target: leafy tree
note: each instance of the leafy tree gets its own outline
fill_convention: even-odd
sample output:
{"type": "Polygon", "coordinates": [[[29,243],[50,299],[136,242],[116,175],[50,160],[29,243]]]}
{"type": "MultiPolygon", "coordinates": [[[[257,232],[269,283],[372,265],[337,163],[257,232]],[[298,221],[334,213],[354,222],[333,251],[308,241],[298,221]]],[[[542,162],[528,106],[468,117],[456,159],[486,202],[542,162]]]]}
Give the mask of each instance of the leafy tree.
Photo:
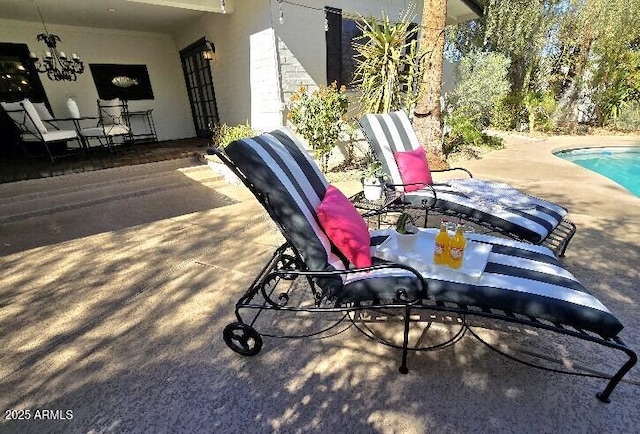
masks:
{"type": "Polygon", "coordinates": [[[548,46],[548,38],[562,12],[561,4],[566,0],[511,0],[507,1],[489,0],[480,0],[479,3],[484,7],[485,13],[479,19],[463,23],[451,28],[448,34],[449,47],[448,52],[450,57],[459,58],[476,50],[499,53],[510,59],[509,76],[512,91],[514,95],[520,94],[529,87],[530,82],[539,72],[543,55],[548,46]]]}
{"type": "Polygon", "coordinates": [[[593,43],[591,55],[589,59],[589,70],[591,77],[587,84],[595,91],[594,99],[598,105],[598,110],[601,114],[600,121],[615,120],[621,111],[631,107],[631,102],[640,102],[640,29],[637,24],[640,17],[640,0],[613,0],[606,2],[602,0],[588,0],[582,12],[582,22],[591,24],[593,31],[593,43]]]}
{"type": "Polygon", "coordinates": [[[487,127],[491,120],[494,107],[498,104],[507,96],[511,85],[507,77],[510,61],[504,54],[473,51],[464,56],[458,65],[456,86],[451,95],[450,102],[454,108],[466,114],[477,121],[480,127],[487,127]]]}
{"type": "Polygon", "coordinates": [[[544,95],[545,104],[551,96],[557,101],[557,108],[554,119],[562,124],[571,125],[577,121],[577,106],[581,97],[588,94],[595,101],[602,120],[610,119],[636,101],[634,52],[639,51],[640,31],[640,0],[539,0],[535,1],[515,0],[506,1],[490,0],[478,0],[485,8],[485,15],[477,20],[459,25],[448,33],[449,46],[447,52],[450,57],[459,58],[475,49],[501,53],[510,59],[509,76],[512,85],[510,96],[501,102],[502,116],[498,116],[499,123],[509,123],[509,115],[518,116],[522,113],[532,114],[525,108],[525,97],[529,107],[534,100],[531,95],[544,95]]]}
{"type": "Polygon", "coordinates": [[[622,112],[631,106],[632,102],[640,102],[640,51],[633,50],[619,55],[616,69],[608,71],[607,80],[600,83],[600,90],[598,93],[598,103],[603,120],[615,122],[622,112]]]}

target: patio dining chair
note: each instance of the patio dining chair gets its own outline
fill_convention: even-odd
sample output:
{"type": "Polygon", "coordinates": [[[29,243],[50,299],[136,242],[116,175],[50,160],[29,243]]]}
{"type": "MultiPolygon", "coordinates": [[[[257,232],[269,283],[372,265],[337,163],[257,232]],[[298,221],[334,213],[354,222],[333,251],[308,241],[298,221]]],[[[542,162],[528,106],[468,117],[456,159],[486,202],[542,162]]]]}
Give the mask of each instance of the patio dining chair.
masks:
{"type": "Polygon", "coordinates": [[[50,123],[55,122],[54,116],[52,114],[49,110],[47,106],[44,102],[31,102],[41,120],[46,123],[50,123]]]}
{"type": "MultiPolygon", "coordinates": [[[[489,318],[492,322],[506,322],[508,332],[516,325],[576,338],[581,342],[623,352],[629,358],[613,376],[598,376],[609,380],[599,399],[607,402],[612,391],[637,360],[637,355],[617,337],[623,327],[620,321],[569,272],[548,248],[501,237],[478,234],[469,235],[469,239],[482,245],[487,257],[479,277],[428,266],[428,252],[409,263],[391,260],[381,252],[394,238],[394,229],[369,230],[362,217],[340,190],[330,184],[295,136],[286,127],[257,136],[233,142],[223,149],[210,149],[223,161],[254,195],[280,230],[285,240],[240,298],[235,306],[236,320],[225,327],[222,337],[231,350],[245,356],[255,356],[263,346],[262,335],[287,338],[317,336],[332,330],[347,317],[360,331],[382,343],[402,350],[401,373],[408,373],[407,356],[409,350],[437,349],[453,343],[468,331],[474,337],[483,341],[471,328],[467,318],[489,318]],[[409,329],[416,313],[431,312],[460,318],[453,321],[460,329],[453,338],[427,348],[409,343],[409,329]],[[310,312],[328,319],[336,315],[344,315],[319,332],[306,330],[298,334],[288,331],[258,330],[273,324],[261,322],[262,318],[283,315],[306,318],[310,312]],[[401,317],[404,330],[402,342],[398,344],[359,328],[359,320],[370,315],[401,317]]],[[[422,229],[421,236],[433,236],[432,229],[422,229]]],[[[579,371],[576,375],[593,376],[579,371]]]]}
{"type": "Polygon", "coordinates": [[[115,139],[118,138],[126,140],[131,138],[131,130],[128,123],[126,104],[118,98],[110,100],[97,100],[98,114],[96,127],[82,128],[79,133],[89,145],[92,140],[96,140],[100,146],[106,147],[112,153],[115,149],[116,143],[115,139]]]}
{"type": "Polygon", "coordinates": [[[25,153],[29,158],[31,157],[27,145],[30,143],[41,143],[52,163],[57,159],[85,151],[75,129],[60,129],[56,124],[54,119],[44,104],[40,104],[36,107],[28,98],[21,101],[10,103],[2,102],[1,105],[20,133],[20,139],[25,153]],[[61,151],[53,148],[54,144],[62,144],[61,151]]]}
{"type": "Polygon", "coordinates": [[[402,207],[423,210],[425,214],[425,225],[429,211],[434,211],[475,223],[518,240],[553,246],[559,256],[563,256],[568,244],[577,229],[567,218],[568,211],[562,206],[543,199],[527,195],[507,184],[477,179],[466,169],[430,170],[422,147],[407,115],[403,110],[384,114],[367,114],[359,120],[360,126],[376,158],[381,162],[389,180],[386,188],[403,192],[398,202],[402,207]],[[430,174],[439,172],[463,173],[466,179],[455,179],[444,182],[434,182],[430,174]]]}

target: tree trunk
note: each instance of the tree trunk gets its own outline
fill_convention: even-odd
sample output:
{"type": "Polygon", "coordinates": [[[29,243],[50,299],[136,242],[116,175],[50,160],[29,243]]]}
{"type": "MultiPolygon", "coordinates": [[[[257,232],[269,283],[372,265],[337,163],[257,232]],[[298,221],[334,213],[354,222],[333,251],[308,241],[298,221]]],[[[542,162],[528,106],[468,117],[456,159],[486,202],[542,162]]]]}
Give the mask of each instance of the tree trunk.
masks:
{"type": "Polygon", "coordinates": [[[511,84],[511,92],[516,95],[524,95],[524,91],[529,88],[529,83],[526,83],[525,77],[526,75],[525,60],[522,56],[518,55],[512,57],[511,62],[509,69],[509,77],[511,84]]]}
{"type": "Polygon", "coordinates": [[[593,32],[591,26],[586,26],[583,30],[581,37],[579,48],[575,61],[571,82],[560,96],[558,105],[554,114],[554,119],[557,125],[567,128],[571,132],[576,132],[579,120],[578,115],[578,107],[580,95],[585,83],[584,74],[585,74],[593,41],[593,32]]]}
{"type": "Polygon", "coordinates": [[[443,65],[443,54],[445,41],[444,28],[445,30],[447,0],[424,0],[420,34],[420,49],[423,54],[418,92],[419,97],[414,112],[413,125],[419,140],[425,148],[442,152],[441,105],[440,101],[442,85],[443,65]]]}

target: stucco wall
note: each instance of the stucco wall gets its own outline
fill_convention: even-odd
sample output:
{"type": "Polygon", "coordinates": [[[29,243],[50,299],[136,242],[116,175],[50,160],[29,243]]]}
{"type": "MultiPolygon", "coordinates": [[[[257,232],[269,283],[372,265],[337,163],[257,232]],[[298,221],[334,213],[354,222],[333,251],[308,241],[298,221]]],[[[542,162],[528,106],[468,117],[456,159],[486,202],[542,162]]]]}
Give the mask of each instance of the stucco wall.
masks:
{"type": "MultiPolygon", "coordinates": [[[[296,0],[307,8],[284,3],[280,5],[284,15],[283,25],[278,22],[279,11],[278,2],[274,0],[244,0],[229,3],[231,14],[209,14],[172,35],[166,34],[97,29],[56,25],[49,25],[49,30],[62,38],[61,49],[67,52],[77,51],[87,66],[87,71],[74,82],[54,82],[41,75],[42,82],[56,116],[66,116],[66,98],[70,96],[77,100],[82,115],[95,115],[97,94],[88,63],[146,64],[156,99],[147,101],[130,101],[131,111],[152,107],[160,140],[191,137],[195,134],[178,51],[205,36],[216,45],[216,58],[211,65],[220,120],[230,125],[251,122],[252,102],[259,96],[251,91],[250,37],[270,28],[274,29],[279,63],[277,73],[281,79],[281,94],[279,104],[284,107],[291,92],[301,84],[317,85],[326,83],[326,51],[323,9],[325,5],[342,9],[345,15],[381,16],[382,9],[393,19],[410,4],[411,0],[332,0],[322,3],[312,0],[296,0]]],[[[41,53],[45,46],[34,37],[42,31],[41,24],[0,19],[0,40],[6,42],[27,43],[30,50],[41,53]]],[[[415,14],[420,18],[421,10],[417,7],[415,14]]]]}
{"type": "Polygon", "coordinates": [[[251,122],[250,59],[249,45],[251,36],[271,27],[268,10],[269,4],[268,0],[252,0],[250,1],[236,1],[233,13],[225,14],[210,14],[205,16],[188,28],[183,30],[175,35],[175,43],[179,50],[205,36],[214,43],[216,50],[215,59],[212,63],[212,72],[220,121],[232,125],[251,122]]]}
{"type": "MultiPolygon", "coordinates": [[[[280,41],[281,54],[286,61],[282,63],[284,67],[283,74],[283,90],[297,88],[295,81],[306,82],[312,81],[316,84],[326,84],[326,47],[324,26],[325,22],[324,5],[312,0],[302,0],[296,3],[309,6],[309,8],[283,3],[281,8],[285,19],[281,25],[278,21],[280,9],[276,1],[272,6],[271,14],[274,18],[274,29],[280,41]],[[308,74],[306,78],[301,72],[299,66],[308,74]]],[[[408,7],[409,1],[399,0],[333,0],[326,2],[326,6],[342,9],[343,16],[357,16],[357,15],[381,17],[383,9],[393,19],[398,17],[400,13],[408,7]]],[[[416,8],[415,12],[416,20],[420,17],[421,9],[416,8]]]]}
{"type": "MultiPolygon", "coordinates": [[[[88,65],[91,63],[146,64],[154,94],[155,100],[131,101],[129,105],[131,111],[152,108],[159,139],[165,140],[195,136],[178,50],[171,35],[154,33],[136,32],[55,25],[47,25],[49,32],[59,35],[62,40],[58,47],[67,53],[78,52],[85,64],[85,72],[74,82],[49,80],[44,74],[39,75],[56,117],[67,117],[66,99],[71,96],[75,99],[83,116],[97,116],[97,104],[98,94],[88,65]]],[[[36,41],[36,35],[42,32],[42,26],[36,23],[0,19],[0,42],[26,43],[31,51],[35,51],[41,57],[45,47],[44,43],[36,41]]]]}
{"type": "MultiPolygon", "coordinates": [[[[317,85],[326,83],[326,49],[324,25],[324,4],[313,0],[302,0],[295,2],[311,7],[307,8],[284,3],[280,4],[285,18],[283,24],[278,23],[279,13],[278,1],[265,0],[235,1],[234,12],[229,14],[209,14],[174,36],[178,50],[187,46],[203,36],[208,37],[216,46],[216,60],[211,64],[219,113],[221,122],[232,124],[251,122],[251,90],[250,37],[270,27],[274,29],[278,54],[282,93],[280,104],[285,105],[288,97],[300,84],[317,85]]],[[[393,18],[409,5],[410,0],[332,0],[325,5],[343,9],[343,14],[354,15],[358,13],[380,17],[383,9],[393,18]]],[[[416,17],[420,16],[421,10],[416,8],[416,17]]]]}

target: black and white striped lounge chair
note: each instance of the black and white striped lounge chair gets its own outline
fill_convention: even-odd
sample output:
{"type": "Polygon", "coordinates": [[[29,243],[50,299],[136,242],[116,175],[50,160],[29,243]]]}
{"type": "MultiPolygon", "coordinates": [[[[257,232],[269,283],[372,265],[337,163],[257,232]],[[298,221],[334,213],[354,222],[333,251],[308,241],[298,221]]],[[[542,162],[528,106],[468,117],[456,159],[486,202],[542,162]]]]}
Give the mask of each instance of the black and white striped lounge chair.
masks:
{"type": "MultiPolygon", "coordinates": [[[[223,334],[225,342],[233,351],[246,356],[256,355],[262,348],[262,335],[275,336],[272,331],[259,333],[260,319],[267,315],[295,315],[299,312],[324,314],[328,317],[337,314],[353,319],[364,313],[398,311],[404,323],[404,339],[401,345],[386,344],[402,348],[401,373],[407,373],[407,352],[418,348],[410,348],[408,330],[416,312],[438,312],[463,318],[461,329],[470,330],[466,318],[489,318],[491,323],[505,321],[512,325],[548,330],[626,353],[630,359],[611,377],[599,377],[610,380],[598,397],[608,403],[610,393],[638,359],[617,335],[624,328],[618,319],[568,272],[548,248],[504,238],[478,234],[469,235],[474,239],[491,247],[487,265],[479,278],[471,279],[462,276],[445,278],[442,273],[420,273],[413,267],[376,258],[379,245],[393,233],[388,229],[370,231],[364,226],[372,266],[357,268],[345,258],[349,255],[326,235],[317,210],[330,190],[334,191],[315,163],[291,132],[283,128],[262,135],[233,142],[223,150],[213,150],[252,192],[278,226],[286,239],[236,304],[236,321],[226,327],[223,334]]],[[[302,337],[312,335],[306,331],[298,336],[283,332],[280,337],[302,337]]],[[[345,197],[346,206],[353,207],[345,197]]],[[[356,218],[362,219],[353,208],[356,218]]]]}
{"type": "MultiPolygon", "coordinates": [[[[411,192],[407,192],[402,196],[403,205],[414,208],[437,211],[476,223],[519,240],[551,246],[562,256],[571,238],[575,232],[575,225],[566,219],[567,210],[560,205],[535,197],[523,194],[512,188],[504,190],[514,192],[524,201],[526,206],[504,206],[492,200],[482,200],[483,192],[473,192],[474,186],[479,185],[487,187],[495,186],[498,193],[505,184],[492,183],[488,181],[463,181],[457,180],[452,183],[435,183],[411,192]]],[[[421,146],[408,117],[403,110],[384,114],[367,114],[359,120],[363,132],[373,151],[390,178],[390,187],[403,192],[405,187],[394,153],[398,152],[413,151],[421,146]]],[[[455,168],[450,171],[463,171],[472,176],[466,169],[455,168]]]]}

